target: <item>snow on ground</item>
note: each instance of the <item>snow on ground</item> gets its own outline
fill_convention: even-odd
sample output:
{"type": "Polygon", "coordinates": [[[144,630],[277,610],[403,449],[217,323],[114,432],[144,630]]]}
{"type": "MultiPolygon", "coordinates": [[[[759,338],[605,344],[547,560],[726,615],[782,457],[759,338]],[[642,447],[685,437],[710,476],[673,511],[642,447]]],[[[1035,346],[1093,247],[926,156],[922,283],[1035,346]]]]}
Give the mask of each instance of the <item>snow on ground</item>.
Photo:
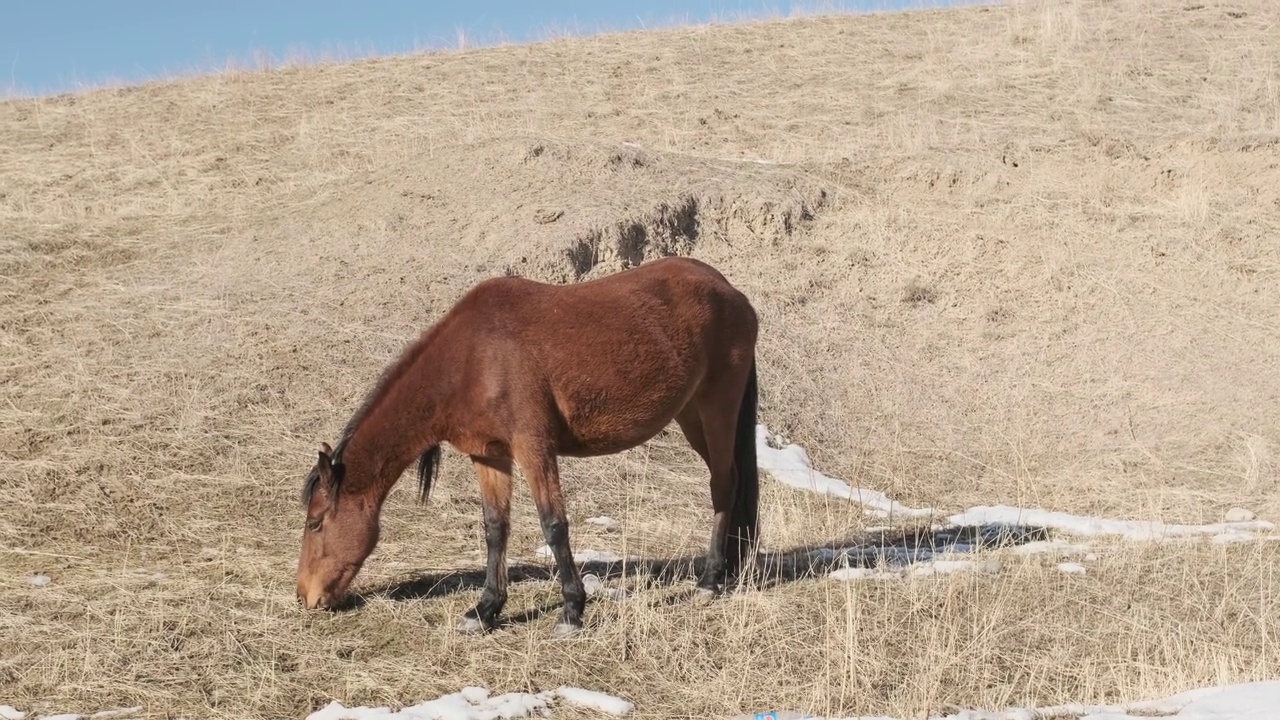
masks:
{"type": "Polygon", "coordinates": [[[1020,554],[1056,554],[1062,556],[1083,556],[1085,560],[1090,561],[1096,559],[1088,545],[1071,543],[1060,539],[1050,539],[1052,540],[1035,541],[1026,543],[1015,548],[1013,552],[1020,554]]]}
{"type": "Polygon", "coordinates": [[[1076,704],[1026,710],[1012,710],[997,714],[959,714],[948,716],[943,720],[1015,720],[1060,717],[1077,717],[1081,720],[1150,720],[1154,717],[1171,718],[1178,720],[1259,720],[1276,717],[1276,708],[1280,707],[1280,681],[1272,680],[1195,689],[1159,700],[1135,702],[1119,706],[1093,706],[1076,704]]]}
{"type": "Polygon", "coordinates": [[[602,596],[615,601],[627,598],[627,591],[623,588],[607,586],[596,574],[589,573],[582,575],[581,579],[583,583],[584,589],[589,596],[602,596]]]}
{"type": "MultiPolygon", "coordinates": [[[[574,561],[579,564],[592,562],[609,563],[623,562],[623,557],[610,552],[587,549],[574,551],[574,561]]],[[[536,555],[546,558],[554,558],[553,552],[548,545],[544,545],[535,550],[536,555]]],[[[634,561],[639,560],[634,556],[627,556],[625,560],[634,561]]]]}
{"type": "Polygon", "coordinates": [[[1137,720],[1161,713],[1182,720],[1258,720],[1275,717],[1280,704],[1280,681],[1263,681],[1208,688],[1202,688],[1159,701],[1134,703],[1120,708],[1088,708],[1088,715],[1081,716],[1081,720],[1137,720]]]}
{"type": "MultiPolygon", "coordinates": [[[[932,528],[929,532],[919,536],[873,538],[849,545],[817,548],[806,553],[810,562],[832,564],[841,563],[860,566],[870,566],[881,563],[899,566],[938,559],[957,554],[969,554],[985,548],[1031,545],[1044,533],[1041,529],[991,525],[979,527],[932,528]]],[[[1045,544],[1043,552],[1054,552],[1055,545],[1045,544]]]]}
{"type": "MultiPolygon", "coordinates": [[[[1167,698],[1110,706],[1074,704],[1034,708],[1012,708],[1000,711],[964,710],[951,714],[930,716],[929,720],[1046,720],[1050,718],[1070,718],[1074,720],[1149,720],[1156,717],[1177,720],[1261,720],[1275,718],[1280,704],[1280,679],[1193,689],[1167,698]]],[[[345,707],[336,700],[309,714],[305,720],[493,720],[552,716],[557,705],[561,703],[616,716],[628,715],[635,710],[634,704],[619,697],[575,687],[563,686],[557,689],[534,694],[515,692],[494,696],[484,687],[467,687],[458,692],[394,711],[387,707],[345,707]]],[[[141,713],[142,707],[106,711],[92,715],[39,715],[20,711],[10,705],[0,705],[0,720],[93,720],[130,717],[141,713]]],[[[781,711],[734,716],[731,720],[755,720],[759,718],[806,718],[810,720],[895,720],[884,716],[863,716],[826,719],[802,713],[781,711]]]]}
{"type": "MultiPolygon", "coordinates": [[[[965,710],[943,716],[930,716],[929,720],[1045,720],[1052,718],[1079,720],[1152,720],[1157,717],[1178,720],[1259,720],[1275,718],[1280,704],[1280,680],[1255,682],[1196,689],[1160,700],[1137,702],[1119,706],[1095,706],[1076,704],[1029,709],[1015,708],[1002,711],[965,710]]],[[[809,720],[895,720],[884,716],[863,716],[840,718],[828,718],[785,712],[735,716],[729,720],[753,720],[801,718],[809,720]]]]}
{"type": "Polygon", "coordinates": [[[36,587],[41,587],[49,585],[52,580],[48,575],[40,574],[29,576],[26,580],[27,584],[36,587]]]}
{"type": "Polygon", "coordinates": [[[882,517],[890,516],[907,517],[930,517],[937,513],[931,509],[914,509],[902,505],[876,490],[852,487],[844,481],[827,476],[815,470],[804,448],[794,444],[784,444],[781,449],[776,449],[769,444],[770,434],[765,426],[757,424],[757,446],[758,466],[779,481],[790,486],[819,493],[848,499],[862,504],[870,514],[882,517]]]}
{"type": "Polygon", "coordinates": [[[1158,541],[1178,537],[1209,535],[1218,538],[1225,535],[1232,538],[1253,539],[1260,533],[1270,532],[1276,527],[1270,522],[1258,520],[1216,523],[1201,525],[1168,524],[1156,521],[1125,521],[1074,515],[1062,512],[998,505],[973,507],[962,513],[953,515],[948,519],[956,525],[1017,524],[1044,527],[1079,536],[1119,536],[1127,540],[1158,541]]]}
{"type": "MultiPolygon", "coordinates": [[[[1079,536],[1118,536],[1124,539],[1161,541],[1169,539],[1208,536],[1215,542],[1240,542],[1258,539],[1280,540],[1280,535],[1267,535],[1276,529],[1274,523],[1254,519],[1254,513],[1242,508],[1234,508],[1227,514],[1225,522],[1201,525],[1167,524],[1162,522],[1113,520],[1039,509],[998,505],[974,507],[949,517],[949,522],[956,526],[981,526],[1008,525],[1041,527],[1079,536]]],[[[779,442],[781,450],[770,445],[771,436],[766,426],[757,424],[757,451],[760,467],[780,482],[799,489],[845,498],[862,504],[872,516],[929,517],[939,514],[935,509],[911,509],[874,490],[852,487],[844,481],[829,477],[814,469],[806,451],[799,445],[779,442]]]]}
{"type": "Polygon", "coordinates": [[[595,710],[612,715],[619,716],[628,714],[634,710],[634,704],[620,698],[599,692],[567,686],[562,686],[555,692],[559,697],[571,704],[581,707],[595,710]]]}
{"type": "Polygon", "coordinates": [[[1070,574],[1083,575],[1087,573],[1087,568],[1081,564],[1069,562],[1064,562],[1057,565],[1058,570],[1065,574],[1070,574]]]}
{"type": "MultiPolygon", "coordinates": [[[[1203,525],[1183,525],[1144,521],[1112,520],[1037,509],[998,505],[974,507],[948,517],[949,525],[933,524],[924,539],[893,540],[891,527],[867,528],[868,536],[883,532],[885,537],[842,547],[819,548],[808,553],[808,560],[816,571],[820,565],[839,568],[831,577],[844,580],[875,579],[942,574],[966,571],[999,572],[999,568],[987,563],[947,559],[950,555],[972,553],[985,548],[1012,547],[1017,554],[1043,554],[1060,556],[1059,571],[1069,574],[1088,574],[1084,564],[1098,559],[1087,545],[1046,536],[1050,530],[1083,537],[1116,536],[1128,540],[1164,540],[1174,538],[1209,538],[1215,542],[1240,542],[1258,539],[1280,540],[1280,534],[1268,534],[1276,527],[1270,522],[1254,519],[1253,512],[1236,507],[1226,514],[1226,522],[1203,525]]],[[[879,491],[856,487],[815,470],[804,448],[771,435],[766,425],[756,425],[758,466],[778,481],[795,488],[851,500],[862,505],[868,514],[889,518],[931,518],[943,514],[932,508],[913,508],[900,504],[879,491]]],[[[575,563],[615,563],[640,559],[599,550],[581,549],[574,553],[575,563]]],[[[596,582],[591,591],[615,599],[625,598],[625,591],[596,582]]],[[[611,517],[588,517],[586,522],[608,528],[617,524],[611,517]]],[[[542,558],[553,558],[550,548],[544,544],[534,552],[542,558]]]]}
{"type": "Polygon", "coordinates": [[[930,576],[969,571],[991,574],[998,574],[1002,568],[1002,564],[994,560],[983,561],[961,560],[935,560],[930,562],[915,564],[909,567],[906,572],[910,576],[930,576]]]}
{"type": "Polygon", "coordinates": [[[863,580],[888,580],[901,578],[900,574],[886,569],[866,567],[846,567],[830,572],[829,577],[833,579],[846,581],[863,580]]]}
{"type": "Polygon", "coordinates": [[[550,715],[557,700],[567,704],[618,716],[626,715],[634,710],[634,705],[624,699],[598,692],[575,687],[563,686],[555,690],[533,694],[516,692],[493,696],[488,689],[481,687],[465,687],[459,692],[447,695],[393,712],[387,707],[363,707],[347,708],[335,700],[307,716],[307,720],[427,720],[494,720],[498,718],[520,718],[550,715]]]}
{"type": "Polygon", "coordinates": [[[909,565],[903,568],[885,567],[846,567],[833,571],[828,576],[833,579],[846,581],[863,580],[891,580],[907,577],[920,577],[967,572],[975,572],[987,574],[998,574],[1002,568],[1002,564],[994,560],[983,561],[963,560],[931,560],[909,565]]]}

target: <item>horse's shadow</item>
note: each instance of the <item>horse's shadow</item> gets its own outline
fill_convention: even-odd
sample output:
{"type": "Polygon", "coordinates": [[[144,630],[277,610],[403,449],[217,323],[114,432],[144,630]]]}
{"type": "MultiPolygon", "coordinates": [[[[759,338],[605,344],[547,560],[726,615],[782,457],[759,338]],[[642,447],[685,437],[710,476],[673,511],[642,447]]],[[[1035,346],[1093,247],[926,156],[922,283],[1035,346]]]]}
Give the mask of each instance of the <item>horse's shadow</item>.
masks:
{"type": "MultiPolygon", "coordinates": [[[[990,524],[974,526],[937,528],[917,528],[868,534],[864,537],[758,553],[750,571],[740,581],[757,588],[764,589],[820,576],[844,567],[900,567],[946,555],[971,553],[979,550],[1020,545],[1049,538],[1048,528],[1023,525],[990,524]]],[[[688,555],[676,557],[608,562],[591,561],[578,564],[582,575],[595,574],[602,582],[627,577],[641,579],[643,588],[672,587],[697,577],[705,564],[705,555],[688,555]]],[[[357,605],[376,597],[396,601],[435,598],[482,589],[486,578],[484,568],[469,570],[419,573],[402,580],[367,589],[356,600],[357,605]]],[[[508,566],[509,582],[548,581],[557,577],[553,564],[522,564],[508,566]]],[[[529,622],[558,607],[558,603],[508,617],[506,623],[529,622]]],[[[679,597],[668,597],[657,602],[669,603],[677,601],[679,597]]]]}

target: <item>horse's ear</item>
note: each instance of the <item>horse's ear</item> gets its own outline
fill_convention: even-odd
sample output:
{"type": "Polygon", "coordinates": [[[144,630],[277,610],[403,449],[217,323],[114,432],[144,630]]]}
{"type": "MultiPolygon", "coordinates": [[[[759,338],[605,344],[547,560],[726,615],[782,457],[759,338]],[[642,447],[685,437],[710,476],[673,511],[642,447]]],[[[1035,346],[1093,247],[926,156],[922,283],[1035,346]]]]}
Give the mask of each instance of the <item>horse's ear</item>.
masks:
{"type": "Polygon", "coordinates": [[[332,449],[326,442],[320,442],[318,449],[318,466],[322,473],[329,474],[332,470],[332,449]]]}

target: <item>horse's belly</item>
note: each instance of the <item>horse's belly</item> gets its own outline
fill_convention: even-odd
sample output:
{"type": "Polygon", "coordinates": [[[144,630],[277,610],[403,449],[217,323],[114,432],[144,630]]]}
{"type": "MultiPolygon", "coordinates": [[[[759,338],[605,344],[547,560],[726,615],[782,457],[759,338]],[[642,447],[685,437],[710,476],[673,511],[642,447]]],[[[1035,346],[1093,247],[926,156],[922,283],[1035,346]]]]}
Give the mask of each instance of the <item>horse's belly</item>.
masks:
{"type": "Polygon", "coordinates": [[[593,455],[616,453],[643,443],[661,431],[689,401],[707,374],[710,339],[704,316],[688,317],[659,302],[639,303],[592,307],[592,316],[574,318],[575,328],[564,326],[549,334],[566,339],[556,353],[544,352],[544,366],[563,425],[560,446],[564,454],[593,455]],[[631,317],[642,313],[648,320],[643,322],[631,317]],[[660,323],[651,320],[656,317],[664,318],[660,323]]]}
{"type": "Polygon", "coordinates": [[[580,385],[568,391],[559,403],[565,426],[559,444],[561,455],[592,456],[616,453],[639,445],[657,435],[687,403],[694,389],[694,382],[647,382],[638,378],[636,383],[609,388],[580,385]]]}

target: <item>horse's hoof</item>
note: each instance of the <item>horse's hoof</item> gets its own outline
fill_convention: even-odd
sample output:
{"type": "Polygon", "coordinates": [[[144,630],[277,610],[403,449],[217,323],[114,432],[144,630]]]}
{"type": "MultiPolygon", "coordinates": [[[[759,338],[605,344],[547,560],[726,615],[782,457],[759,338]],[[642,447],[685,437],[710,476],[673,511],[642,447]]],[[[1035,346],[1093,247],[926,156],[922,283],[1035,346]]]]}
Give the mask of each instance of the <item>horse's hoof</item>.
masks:
{"type": "Polygon", "coordinates": [[[707,588],[703,587],[696,587],[693,598],[696,604],[702,604],[710,603],[718,597],[720,593],[718,589],[707,588]]]}
{"type": "Polygon", "coordinates": [[[555,625],[551,633],[552,639],[566,639],[578,635],[583,631],[581,625],[574,625],[564,622],[560,622],[555,625]]]}
{"type": "Polygon", "coordinates": [[[461,634],[468,635],[476,635],[483,634],[484,630],[484,626],[479,619],[469,617],[465,617],[460,623],[457,629],[461,634]]]}

